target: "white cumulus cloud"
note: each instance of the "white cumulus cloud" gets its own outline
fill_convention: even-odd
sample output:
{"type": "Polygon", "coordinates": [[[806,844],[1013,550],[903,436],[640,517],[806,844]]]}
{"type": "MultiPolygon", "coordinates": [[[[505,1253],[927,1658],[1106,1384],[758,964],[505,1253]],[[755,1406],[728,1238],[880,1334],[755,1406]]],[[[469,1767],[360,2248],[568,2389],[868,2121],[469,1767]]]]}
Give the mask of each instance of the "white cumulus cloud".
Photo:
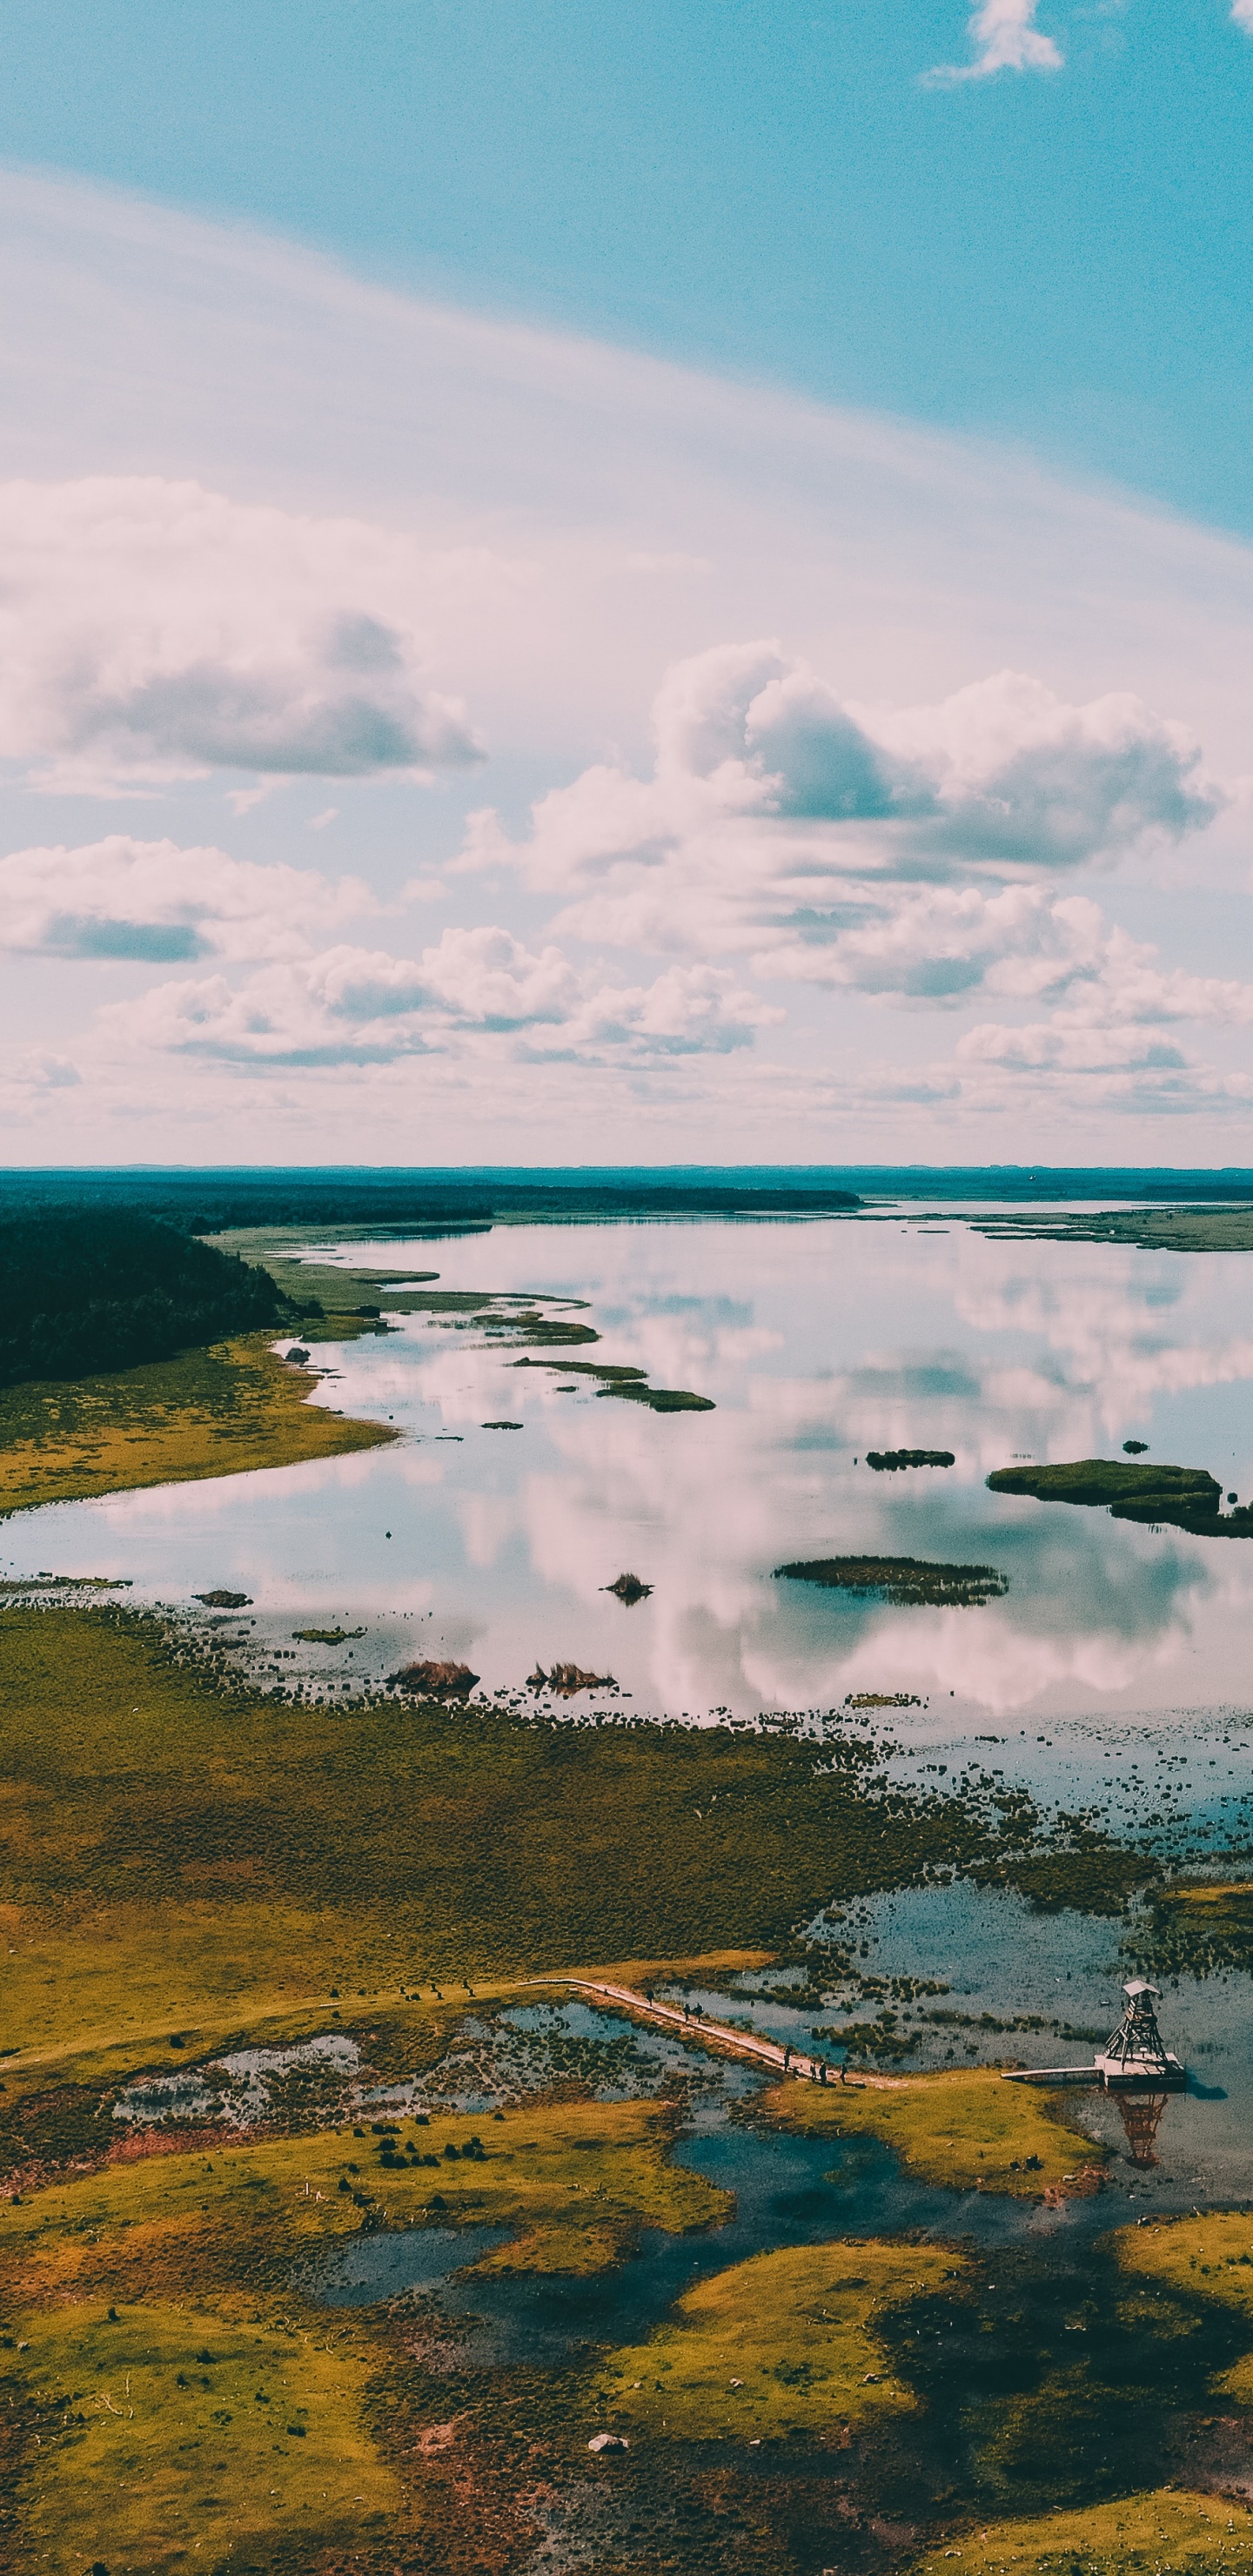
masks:
{"type": "Polygon", "coordinates": [[[1180,1042],[1148,1027],[1088,1026],[1058,1019],[1025,1025],[980,1024],[965,1033],[955,1050],[953,1066],[962,1106],[1020,1113],[1024,1108],[1037,1112],[1048,1102],[1086,1127],[1119,1110],[1149,1116],[1248,1115],[1253,1099],[1253,1077],[1203,1061],[1180,1042]]]}
{"type": "Polygon", "coordinates": [[[107,792],[110,786],[165,785],[217,771],[356,777],[473,761],[482,752],[463,703],[430,687],[420,623],[449,574],[448,564],[423,563],[417,548],[361,521],[306,518],[272,508],[241,505],[198,486],[151,477],[93,477],[70,483],[0,485],[0,541],[6,572],[0,603],[0,758],[16,763],[36,785],[107,792]]]}
{"type": "MultiPolygon", "coordinates": [[[[927,76],[932,85],[943,85],[988,77],[1002,71],[1054,71],[1063,68],[1064,58],[1055,43],[1035,26],[1038,0],[982,0],[970,17],[969,36],[975,51],[973,61],[965,66],[941,66],[927,76]]],[[[1249,0],[1235,0],[1236,9],[1249,5],[1249,0]]]]}
{"type": "Polygon", "coordinates": [[[143,841],[117,833],[80,847],[46,846],[21,849],[0,858],[0,949],[73,959],[126,960],[164,964],[218,957],[239,962],[304,954],[341,921],[377,909],[371,891],[357,879],[330,881],[313,871],[242,862],[215,847],[181,847],[168,840],[143,841]]]}
{"type": "Polygon", "coordinates": [[[535,803],[529,841],[511,843],[490,811],[473,817],[460,868],[516,864],[535,889],[568,899],[559,927],[652,950],[751,953],[758,971],[946,1001],[996,971],[1005,990],[1043,990],[1056,961],[1082,955],[1090,926],[1081,904],[1061,905],[1030,882],[1175,839],[1212,821],[1225,797],[1200,775],[1200,751],[1186,731],[1122,692],[1072,706],[1035,680],[1007,671],[965,688],[937,705],[899,709],[860,707],[772,642],[715,648],[671,669],[654,704],[655,768],[648,779],[599,763],[535,803]]]}
{"type": "Polygon", "coordinates": [[[223,974],[156,985],[137,1003],[108,1006],[99,1016],[105,1049],[163,1053],[261,1070],[386,1064],[412,1056],[468,1053],[489,1063],[561,1061],[644,1066],[687,1055],[720,1054],[749,1043],[756,1028],[782,1017],[724,969],[707,966],[671,968],[647,986],[606,985],[592,969],[577,970],[555,945],[533,953],[503,928],[453,928],[415,960],[342,944],[306,960],[266,965],[236,989],[223,974]]]}
{"type": "Polygon", "coordinates": [[[875,999],[899,1003],[960,1005],[980,990],[1032,999],[1067,989],[1077,977],[1097,971],[1106,953],[1106,922],[1099,906],[1082,895],[1055,899],[1047,887],[1014,885],[992,894],[977,886],[866,890],[859,908],[847,905],[847,925],[839,929],[821,921],[811,942],[802,923],[787,943],[764,951],[757,963],[769,976],[854,990],[875,999]]]}

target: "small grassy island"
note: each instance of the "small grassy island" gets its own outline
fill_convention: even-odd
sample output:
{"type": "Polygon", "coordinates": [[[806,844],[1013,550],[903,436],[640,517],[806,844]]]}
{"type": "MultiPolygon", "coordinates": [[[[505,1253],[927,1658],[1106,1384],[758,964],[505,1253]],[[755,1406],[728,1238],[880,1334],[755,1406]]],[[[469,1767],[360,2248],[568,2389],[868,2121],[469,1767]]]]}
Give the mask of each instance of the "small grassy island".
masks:
{"type": "Polygon", "coordinates": [[[1222,1488],[1207,1470],[1149,1463],[1124,1457],[1116,1460],[1092,1459],[1041,1466],[1024,1465],[993,1471],[985,1481],[993,1492],[1090,1507],[1109,1506],[1113,1518],[1174,1527],[1203,1536],[1253,1537],[1253,1509],[1247,1507],[1221,1512],[1222,1488]]]}
{"type": "Polygon", "coordinates": [[[905,1469],[926,1467],[947,1468],[956,1464],[955,1453],[947,1450],[914,1448],[910,1449],[903,1448],[887,1451],[867,1451],[866,1464],[876,1472],[898,1472],[905,1469]]]}
{"type": "Polygon", "coordinates": [[[980,1605],[1007,1593],[1008,1577],[990,1566],[935,1563],[904,1557],[849,1556],[787,1563],[775,1569],[775,1578],[797,1581],[866,1598],[877,1598],[894,1606],[968,1607],[980,1605]]]}

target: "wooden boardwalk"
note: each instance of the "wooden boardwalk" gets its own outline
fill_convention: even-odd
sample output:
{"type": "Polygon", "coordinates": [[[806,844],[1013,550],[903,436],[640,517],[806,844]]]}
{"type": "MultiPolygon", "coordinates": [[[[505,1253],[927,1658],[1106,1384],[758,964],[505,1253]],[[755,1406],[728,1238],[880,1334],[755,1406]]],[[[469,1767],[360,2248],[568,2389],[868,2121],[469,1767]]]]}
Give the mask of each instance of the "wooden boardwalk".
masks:
{"type": "Polygon", "coordinates": [[[829,2061],[789,2049],[785,2045],[684,2010],[681,2006],[652,2000],[635,1989],[581,1977],[569,1977],[562,1981],[587,1997],[624,2007],[637,2017],[713,2047],[763,2065],[778,2076],[821,2084],[825,2067],[827,2089],[896,2089],[905,2079],[863,2074],[842,2079],[839,2069],[829,2061]]]}

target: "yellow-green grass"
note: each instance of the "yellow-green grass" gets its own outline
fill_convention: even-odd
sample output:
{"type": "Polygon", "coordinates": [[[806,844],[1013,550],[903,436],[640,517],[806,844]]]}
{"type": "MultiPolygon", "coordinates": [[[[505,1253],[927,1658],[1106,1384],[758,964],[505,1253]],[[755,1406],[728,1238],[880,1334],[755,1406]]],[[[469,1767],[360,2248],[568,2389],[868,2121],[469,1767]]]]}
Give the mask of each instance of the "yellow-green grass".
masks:
{"type": "MultiPolygon", "coordinates": [[[[234,1996],[222,1990],[205,2009],[203,1926],[178,1922],[174,1929],[189,1936],[192,1954],[184,1966],[188,1988],[196,1984],[200,2018],[181,2017],[167,2009],[171,1990],[171,1960],[163,1955],[154,1926],[144,1922],[129,1945],[124,1970],[132,2007],[139,2004],[147,1965],[151,2017],[145,2022],[138,2014],[125,2029],[76,2023],[73,2036],[26,2049],[6,2048],[0,2090],[16,2097],[56,2081],[76,2086],[115,2084],[137,2068],[169,2072],[240,2047],[283,2047],[329,2030],[337,2021],[352,2029],[384,2022],[413,2065],[432,2063],[458,2014],[508,2002],[568,2002],[568,1980],[539,1977],[487,1977],[474,1985],[472,1997],[455,1986],[425,1996],[392,1988],[332,1989],[304,1995],[297,2003],[250,1983],[245,1971],[265,1953],[263,1922],[248,1927],[257,1935],[245,1955],[233,1959],[240,1981],[234,1996]]],[[[769,1952],[723,1951],[700,1956],[609,1964],[595,1969],[597,1980],[638,1983],[641,1978],[683,1974],[689,1979],[768,1966],[769,1952]]],[[[33,1947],[32,1967],[54,1974],[62,1963],[62,1943],[50,1935],[33,1947]]],[[[9,1940],[21,1909],[0,1907],[0,1939],[9,1940]]],[[[324,1939],[327,1920],[320,1915],[302,1928],[308,1938],[324,1939]]],[[[274,1934],[280,1953],[290,1946],[293,1924],[283,1921],[274,1934]]],[[[174,1993],[179,1994],[177,1957],[174,1964],[174,1993]]],[[[62,1999],[72,2014],[73,1994],[62,1999]]]]}
{"type": "Polygon", "coordinates": [[[308,1399],[315,1378],[277,1358],[266,1335],[246,1335],[162,1361],[74,1381],[32,1382],[0,1391],[0,1513],[165,1483],[198,1480],[306,1462],[382,1444],[398,1437],[387,1425],[354,1421],[308,1399]]]}
{"type": "Polygon", "coordinates": [[[456,1980],[514,1976],[623,1959],[682,1960],[718,1952],[768,1949],[835,1890],[893,1884],[980,1831],[974,1820],[868,1784],[865,1751],[714,1730],[574,1728],[491,1709],[369,1699],[322,1707],[255,1693],[191,1660],[177,1630],[116,1609],[8,1609],[0,1618],[0,1903],[7,1904],[6,2037],[21,2050],[193,2021],[256,1995],[262,2003],[456,1980]]]}
{"type": "Polygon", "coordinates": [[[105,2304],[89,2298],[54,2312],[17,2317],[37,2423],[14,2499],[17,2569],[81,2570],[97,2558],[109,2566],[161,2572],[183,2563],[214,2569],[268,2550],[274,2540],[325,2541],[338,2528],[345,2539],[382,2515],[391,2523],[403,2501],[400,2474],[383,2460],[362,2419],[362,2382],[371,2361],[368,2347],[331,2327],[321,2342],[308,2332],[268,2331],[250,2315],[227,2315],[195,2303],[148,2300],[110,2322],[105,2304]]]}
{"type": "Polygon", "coordinates": [[[761,2254],[705,2280],[679,2300],[675,2315],[645,2341],[613,2352],[603,2378],[603,2398],[612,2418],[680,2439],[753,2441],[803,2432],[820,2434],[839,2426],[914,2411],[918,2400],[894,2372],[873,2320],[953,2277],[963,2264],[949,2249],[868,2242],[801,2247],[761,2254]]]}
{"type": "Polygon", "coordinates": [[[1218,2576],[1219,2570],[1253,2564],[1253,2518],[1245,2504],[1225,2497],[1159,2489],[1054,2514],[985,2524],[934,2546],[912,2565],[911,2576],[954,2576],[955,2568],[980,2571],[980,2576],[1177,2576],[1218,2576]]]}
{"type": "Polygon", "coordinates": [[[1216,2301],[1236,2311],[1249,2327],[1250,2354],[1216,2379],[1214,2389],[1246,2405],[1253,2403],[1253,2212],[1214,2212],[1120,2230],[1114,2241],[1123,2268],[1173,2291],[1216,2301]]]}
{"type": "Polygon", "coordinates": [[[401,2132],[440,2159],[439,2165],[386,2169],[379,2163],[380,2137],[343,2126],[302,2138],[258,2140],[206,2151],[159,2152],[112,2164],[0,2205],[0,2287],[14,2306],[81,2293],[128,2303],[156,2286],[163,2296],[203,2292],[207,2278],[265,2295],[287,2282],[293,2262],[360,2229],[361,2210],[337,2184],[355,2161],[351,2182],[393,2227],[427,2222],[434,2195],[441,2197],[440,2224],[509,2223],[516,2239],[487,2256],[487,2268],[587,2273],[605,2268],[643,2224],[680,2231],[723,2222],[734,2209],[729,2195],[669,2158],[672,2119],[663,2106],[639,2100],[614,2103],[539,2103],[492,2118],[434,2113],[425,2127],[400,2120],[401,2132]],[[483,2141],[483,2157],[444,2160],[446,2146],[462,2147],[474,2135],[483,2141]]]}
{"type": "Polygon", "coordinates": [[[381,2316],[321,2309],[299,2285],[304,2265],[346,2243],[363,2222],[355,2191],[370,2204],[371,2222],[392,2229],[506,2223],[515,2236],[486,2257],[489,2267],[593,2273],[618,2257],[643,2225],[684,2230],[718,2223],[731,2213],[728,2195],[668,2159],[669,2123],[655,2105],[535,2105],[486,2124],[453,2114],[406,2130],[440,2165],[383,2169],[378,2138],[342,2131],[195,2153],[154,2154],[0,2205],[0,2363],[16,2460],[20,2565],[70,2569],[89,2549],[124,2567],[163,2569],[198,2540],[205,2565],[228,2564],[227,2544],[356,2530],[376,2515],[393,2531],[416,2480],[412,2434],[389,2439],[388,2340],[381,2316]],[[479,2135],[483,2157],[444,2157],[479,2135]]]}
{"type": "Polygon", "coordinates": [[[1094,2140],[1064,2125],[1054,2099],[1032,2087],[1007,2083],[993,2070],[978,2069],[908,2077],[858,2090],[853,2084],[823,2088],[794,2084],[774,2088],[764,2097],[766,2109],[786,2126],[835,2137],[873,2133],[895,2149],[906,2167],[926,2180],[960,2190],[983,2188],[1025,2197],[1074,2182],[1085,2165],[1091,2170],[1104,2162],[1105,2150],[1094,2140]],[[1039,2158],[1039,2166],[1027,2171],[1027,2158],[1039,2158]]]}
{"type": "Polygon", "coordinates": [[[1156,1947],[1173,1968],[1179,1957],[1244,1962],[1253,1943],[1253,1882],[1246,1879],[1168,1887],[1154,1892],[1156,1947]]]}
{"type": "Polygon", "coordinates": [[[1253,1880],[1243,1879],[1178,1884],[1162,1889],[1155,1900],[1164,1909],[1176,1908],[1201,1913],[1220,1912],[1233,1905],[1253,1912],[1253,1880]]]}
{"type": "Polygon", "coordinates": [[[1253,1956],[1253,1879],[1234,1876],[1225,1879],[1157,1887],[1152,1892],[1152,1914],[1147,1936],[1147,1969],[1160,1980],[1185,1972],[1205,1977],[1226,1966],[1246,1971],[1253,1956]]]}

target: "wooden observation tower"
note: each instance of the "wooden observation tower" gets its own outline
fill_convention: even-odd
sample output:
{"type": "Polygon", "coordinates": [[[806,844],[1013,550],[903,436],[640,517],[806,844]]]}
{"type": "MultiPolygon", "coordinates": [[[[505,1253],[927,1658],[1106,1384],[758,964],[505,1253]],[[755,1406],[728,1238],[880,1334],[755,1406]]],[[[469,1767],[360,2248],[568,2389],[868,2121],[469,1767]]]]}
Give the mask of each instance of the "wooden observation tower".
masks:
{"type": "Polygon", "coordinates": [[[1188,2074],[1176,2056],[1165,2048],[1157,2023],[1153,2001],[1161,1992],[1144,1978],[1134,1978],[1123,1985],[1126,2007],[1120,2022],[1090,2066],[1002,2070],[1005,2081],[1054,2085],[1061,2083],[1098,2085],[1121,2094],[1164,2094],[1186,2090],[1188,2074]]]}
{"type": "Polygon", "coordinates": [[[1160,1991],[1143,1978],[1132,1979],[1123,1986],[1127,2006],[1117,2027],[1094,2062],[1094,2070],[1109,2090],[1134,2086],[1160,2092],[1186,2089],[1186,2073],[1178,2058],[1166,2049],[1155,2018],[1154,2001],[1160,1991]]]}

